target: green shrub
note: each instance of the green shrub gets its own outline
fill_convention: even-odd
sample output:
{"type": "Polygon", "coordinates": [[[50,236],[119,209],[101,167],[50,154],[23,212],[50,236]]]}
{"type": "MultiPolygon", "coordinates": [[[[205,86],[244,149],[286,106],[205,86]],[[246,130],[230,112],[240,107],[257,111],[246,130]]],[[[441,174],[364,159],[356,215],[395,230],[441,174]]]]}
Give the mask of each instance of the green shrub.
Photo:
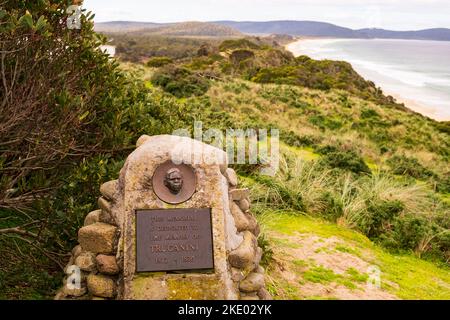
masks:
{"type": "Polygon", "coordinates": [[[234,40],[226,40],[221,43],[219,47],[219,50],[223,52],[223,51],[239,49],[253,49],[255,50],[260,49],[260,46],[251,41],[247,39],[240,39],[234,40]]]}
{"type": "Polygon", "coordinates": [[[371,172],[369,168],[362,158],[354,151],[337,151],[333,152],[330,152],[324,155],[321,161],[328,166],[332,168],[336,168],[350,171],[356,173],[369,173],[371,172]]]}
{"type": "Polygon", "coordinates": [[[403,175],[407,175],[417,179],[426,179],[435,176],[434,172],[424,167],[416,158],[412,158],[401,155],[395,155],[387,160],[387,164],[389,165],[391,169],[394,174],[403,175]]]}
{"type": "Polygon", "coordinates": [[[233,51],[230,56],[230,59],[233,63],[238,64],[246,60],[254,58],[255,56],[254,52],[250,50],[240,49],[233,51]]]}
{"type": "Polygon", "coordinates": [[[147,63],[147,66],[150,67],[157,68],[162,67],[169,64],[173,63],[173,61],[171,58],[167,57],[153,57],[152,59],[151,57],[147,63]]]}
{"type": "Polygon", "coordinates": [[[404,209],[404,205],[399,201],[379,201],[375,203],[370,203],[367,207],[367,214],[368,218],[363,221],[364,225],[359,226],[368,237],[372,239],[378,238],[381,235],[390,231],[390,227],[392,223],[399,215],[404,209]]]}
{"type": "Polygon", "coordinates": [[[268,267],[273,260],[273,255],[274,253],[272,248],[271,247],[271,243],[264,234],[261,234],[258,238],[258,246],[263,250],[263,254],[261,260],[261,265],[264,267],[268,267]]]}
{"type": "Polygon", "coordinates": [[[320,197],[319,201],[322,205],[321,216],[330,221],[336,222],[343,214],[344,210],[343,205],[341,199],[337,198],[332,192],[326,192],[320,197]]]}
{"type": "Polygon", "coordinates": [[[331,118],[330,117],[326,117],[322,115],[315,115],[309,117],[308,121],[312,124],[322,129],[326,129],[335,130],[339,129],[343,126],[342,122],[339,121],[331,118]]]}
{"type": "Polygon", "coordinates": [[[198,74],[191,71],[185,68],[175,67],[167,67],[155,73],[151,80],[153,84],[162,87],[163,90],[179,98],[194,96],[200,96],[204,94],[208,91],[210,84],[208,80],[198,74]]]}
{"type": "Polygon", "coordinates": [[[361,117],[362,119],[379,118],[379,115],[375,110],[371,109],[363,109],[361,112],[361,117]]]}

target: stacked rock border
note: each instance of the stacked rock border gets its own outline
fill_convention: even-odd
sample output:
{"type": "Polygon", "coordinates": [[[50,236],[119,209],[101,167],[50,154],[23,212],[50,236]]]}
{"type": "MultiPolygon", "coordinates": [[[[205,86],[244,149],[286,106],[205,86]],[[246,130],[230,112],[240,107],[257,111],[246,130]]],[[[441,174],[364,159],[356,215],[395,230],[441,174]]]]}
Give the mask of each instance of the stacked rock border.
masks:
{"type": "Polygon", "coordinates": [[[111,207],[114,202],[114,196],[118,183],[117,179],[106,183],[101,186],[100,191],[102,195],[98,200],[98,205],[101,209],[89,213],[85,218],[83,227],[79,229],[78,236],[79,245],[72,249],[70,260],[64,270],[67,275],[63,282],[63,286],[58,292],[55,298],[56,300],[65,299],[91,299],[95,300],[108,299],[113,299],[117,296],[119,276],[121,269],[120,264],[117,259],[118,249],[118,240],[120,236],[120,230],[113,220],[110,215],[111,207]],[[75,288],[74,283],[67,285],[68,281],[74,280],[74,270],[73,266],[76,266],[80,272],[80,288],[75,288]]]}
{"type": "Polygon", "coordinates": [[[238,189],[238,180],[237,175],[233,169],[227,168],[224,175],[229,183],[229,196],[231,213],[234,219],[237,231],[243,235],[243,240],[239,247],[229,253],[228,258],[231,268],[232,280],[238,285],[241,300],[270,300],[272,299],[265,287],[264,270],[260,263],[263,254],[263,250],[258,245],[257,239],[260,233],[260,227],[254,215],[250,210],[251,203],[250,198],[250,193],[248,189],[238,189]]]}

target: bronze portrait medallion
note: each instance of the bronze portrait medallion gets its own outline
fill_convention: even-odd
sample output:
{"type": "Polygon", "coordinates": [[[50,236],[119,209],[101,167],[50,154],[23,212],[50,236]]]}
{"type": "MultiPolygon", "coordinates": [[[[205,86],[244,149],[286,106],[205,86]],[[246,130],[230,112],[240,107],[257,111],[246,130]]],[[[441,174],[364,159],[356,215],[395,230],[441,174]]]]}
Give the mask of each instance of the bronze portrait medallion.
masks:
{"type": "Polygon", "coordinates": [[[153,189],[158,198],[163,201],[170,204],[177,204],[182,203],[190,199],[195,192],[196,188],[196,176],[194,170],[191,166],[184,164],[178,165],[169,160],[160,165],[155,171],[152,180],[153,189]]]}

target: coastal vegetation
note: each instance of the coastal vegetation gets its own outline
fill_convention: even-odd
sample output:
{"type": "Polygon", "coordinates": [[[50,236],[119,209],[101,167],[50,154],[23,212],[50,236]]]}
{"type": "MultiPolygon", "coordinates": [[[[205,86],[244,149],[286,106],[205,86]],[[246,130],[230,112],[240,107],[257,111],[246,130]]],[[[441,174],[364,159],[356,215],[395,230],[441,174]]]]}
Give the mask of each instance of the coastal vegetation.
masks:
{"type": "Polygon", "coordinates": [[[42,1],[25,5],[8,0],[0,8],[2,40],[2,69],[7,90],[1,90],[0,145],[0,291],[0,299],[50,299],[61,280],[67,252],[76,242],[76,233],[87,213],[93,210],[101,183],[116,178],[125,158],[140,135],[170,134],[175,129],[192,128],[194,121],[202,121],[204,129],[213,128],[275,128],[280,129],[282,160],[276,177],[261,176],[256,165],[235,166],[242,180],[251,189],[254,209],[264,229],[259,241],[264,250],[264,260],[271,280],[271,292],[278,298],[335,298],[328,295],[304,294],[305,284],[338,284],[355,293],[368,276],[365,269],[349,266],[341,273],[316,261],[302,261],[292,249],[299,245],[309,245],[310,236],[319,242],[332,238],[341,240],[316,248],[359,257],[368,264],[377,264],[388,278],[383,287],[392,297],[428,299],[449,298],[450,224],[450,124],[430,119],[409,110],[356,73],[348,62],[316,61],[304,56],[296,58],[271,37],[209,38],[116,33],[109,38],[117,46],[118,60],[110,59],[97,48],[108,39],[93,31],[92,15],[84,13],[81,31],[66,30],[61,13],[66,1],[42,1]],[[296,284],[288,282],[279,271],[282,264],[295,274],[296,284]],[[285,252],[291,255],[288,261],[282,258],[285,252]],[[17,50],[17,41],[25,44],[17,50]]]}

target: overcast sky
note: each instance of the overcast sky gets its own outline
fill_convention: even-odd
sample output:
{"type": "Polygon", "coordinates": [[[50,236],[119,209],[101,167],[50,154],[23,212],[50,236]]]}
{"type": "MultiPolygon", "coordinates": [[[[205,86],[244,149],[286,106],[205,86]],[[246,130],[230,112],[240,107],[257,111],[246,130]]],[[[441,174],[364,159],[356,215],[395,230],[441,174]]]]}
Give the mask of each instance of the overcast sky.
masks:
{"type": "Polygon", "coordinates": [[[351,28],[375,27],[399,30],[406,30],[439,27],[450,28],[450,0],[84,0],[84,7],[96,13],[96,22],[124,20],[133,21],[162,22],[197,21],[232,20],[264,21],[271,20],[308,20],[328,22],[351,28]]]}

